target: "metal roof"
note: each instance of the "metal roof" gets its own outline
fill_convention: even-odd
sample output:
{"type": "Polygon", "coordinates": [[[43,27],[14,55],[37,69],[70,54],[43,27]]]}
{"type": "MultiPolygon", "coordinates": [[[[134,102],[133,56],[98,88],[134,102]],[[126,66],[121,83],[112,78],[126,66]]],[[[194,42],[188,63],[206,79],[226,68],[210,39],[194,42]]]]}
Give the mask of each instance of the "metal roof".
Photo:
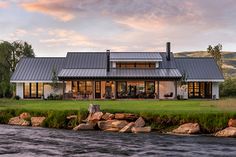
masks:
{"type": "Polygon", "coordinates": [[[48,57],[36,57],[34,58],[22,58],[20,61],[17,65],[16,69],[11,78],[11,82],[28,81],[51,81],[52,77],[52,70],[54,67],[57,71],[58,72],[62,69],[64,58],[52,57],[54,58],[48,57]]]}
{"type": "Polygon", "coordinates": [[[178,78],[182,77],[182,76],[178,69],[113,69],[108,73],[108,77],[123,77],[127,78],[131,77],[136,78],[165,78],[178,78]]]}
{"type": "Polygon", "coordinates": [[[209,57],[200,57],[196,58],[184,57],[176,57],[175,60],[177,67],[181,72],[183,74],[187,75],[187,80],[191,81],[192,80],[196,80],[194,81],[201,80],[207,80],[211,81],[216,80],[223,80],[224,78],[221,71],[220,70],[214,59],[209,57]]]}
{"type": "Polygon", "coordinates": [[[65,64],[63,68],[66,69],[99,69],[106,68],[107,66],[107,60],[106,53],[104,52],[68,52],[65,60],[65,64]]]}
{"type": "Polygon", "coordinates": [[[158,52],[110,52],[110,61],[162,61],[162,57],[161,56],[158,52]]]}
{"type": "Polygon", "coordinates": [[[62,69],[59,74],[58,77],[78,77],[76,78],[81,77],[106,77],[106,69],[62,69]]]}

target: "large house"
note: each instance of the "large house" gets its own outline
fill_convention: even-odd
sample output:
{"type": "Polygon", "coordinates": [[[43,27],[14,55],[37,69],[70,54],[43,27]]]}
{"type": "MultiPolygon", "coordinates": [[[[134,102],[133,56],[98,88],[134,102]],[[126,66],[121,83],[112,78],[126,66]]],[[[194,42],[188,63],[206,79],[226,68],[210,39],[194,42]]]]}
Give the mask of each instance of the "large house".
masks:
{"type": "Polygon", "coordinates": [[[66,57],[46,57],[22,58],[18,64],[16,69],[11,78],[11,82],[16,84],[16,94],[22,98],[47,98],[51,93],[61,95],[65,99],[127,99],[131,98],[138,99],[172,99],[181,98],[185,99],[196,98],[219,99],[219,83],[225,80],[214,59],[207,57],[189,58],[191,57],[174,57],[170,49],[170,43],[167,43],[167,52],[102,52],[68,52],[66,57]],[[54,87],[55,81],[51,77],[58,78],[58,84],[57,88],[54,87]]]}

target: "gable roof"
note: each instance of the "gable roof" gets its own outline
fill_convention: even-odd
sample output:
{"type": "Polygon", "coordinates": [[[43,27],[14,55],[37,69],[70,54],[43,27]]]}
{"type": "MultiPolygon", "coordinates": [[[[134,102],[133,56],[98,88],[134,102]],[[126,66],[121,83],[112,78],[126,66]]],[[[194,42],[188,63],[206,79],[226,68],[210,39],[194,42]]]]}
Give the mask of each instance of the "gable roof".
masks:
{"type": "Polygon", "coordinates": [[[63,69],[106,69],[107,65],[107,61],[106,54],[105,52],[68,52],[66,57],[65,59],[65,63],[63,67],[63,69]]]}
{"type": "Polygon", "coordinates": [[[18,64],[17,65],[16,69],[11,78],[11,82],[22,82],[29,81],[36,82],[34,81],[41,82],[51,82],[52,76],[52,69],[55,68],[58,73],[61,69],[62,69],[64,60],[64,56],[63,58],[57,57],[36,57],[34,58],[22,58],[18,64]]]}
{"type": "Polygon", "coordinates": [[[220,70],[214,59],[210,57],[176,57],[175,60],[177,68],[179,69],[182,74],[183,75],[187,75],[187,81],[223,81],[224,79],[224,78],[221,71],[220,70]]]}

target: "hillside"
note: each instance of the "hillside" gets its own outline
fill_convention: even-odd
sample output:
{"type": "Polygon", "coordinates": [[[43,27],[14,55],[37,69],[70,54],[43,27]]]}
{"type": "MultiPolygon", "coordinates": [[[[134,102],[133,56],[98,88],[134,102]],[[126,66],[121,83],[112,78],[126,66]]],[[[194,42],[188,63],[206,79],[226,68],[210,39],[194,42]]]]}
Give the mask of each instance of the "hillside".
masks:
{"type": "MultiPolygon", "coordinates": [[[[236,52],[228,52],[224,51],[222,52],[223,56],[223,69],[224,73],[228,76],[231,76],[236,77],[236,52]]],[[[179,52],[175,53],[175,56],[178,57],[210,57],[210,53],[209,55],[206,51],[192,51],[190,52],[179,52]]]]}

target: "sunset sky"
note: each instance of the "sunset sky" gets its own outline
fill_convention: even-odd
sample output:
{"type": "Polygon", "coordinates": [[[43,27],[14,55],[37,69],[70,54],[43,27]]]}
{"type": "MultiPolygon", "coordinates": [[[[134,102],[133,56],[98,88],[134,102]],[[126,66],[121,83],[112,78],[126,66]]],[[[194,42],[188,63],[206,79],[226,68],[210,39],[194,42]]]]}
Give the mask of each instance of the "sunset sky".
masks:
{"type": "Polygon", "coordinates": [[[210,45],[215,45],[219,43],[223,44],[223,50],[230,51],[236,51],[236,0],[0,0],[0,40],[6,40],[10,41],[19,40],[27,41],[32,45],[37,56],[65,56],[67,51],[106,51],[107,48],[113,51],[165,51],[165,43],[169,40],[172,44],[172,52],[184,51],[205,50],[210,45]]]}

